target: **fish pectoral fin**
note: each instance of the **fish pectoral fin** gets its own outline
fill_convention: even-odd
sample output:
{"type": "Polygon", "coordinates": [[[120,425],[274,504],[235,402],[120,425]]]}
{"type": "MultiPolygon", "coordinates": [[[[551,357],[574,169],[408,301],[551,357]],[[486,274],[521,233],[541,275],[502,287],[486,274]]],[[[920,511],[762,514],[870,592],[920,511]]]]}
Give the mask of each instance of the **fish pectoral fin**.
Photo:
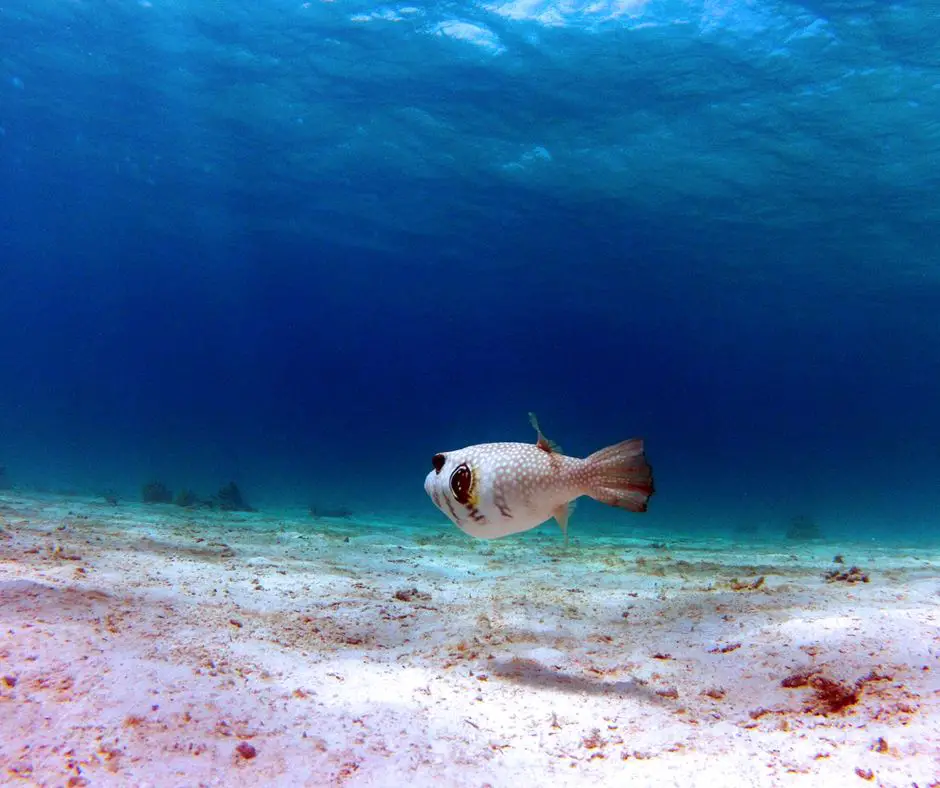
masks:
{"type": "Polygon", "coordinates": [[[566,547],[568,546],[568,523],[570,512],[570,506],[568,502],[552,510],[552,515],[559,525],[563,533],[566,547]]]}

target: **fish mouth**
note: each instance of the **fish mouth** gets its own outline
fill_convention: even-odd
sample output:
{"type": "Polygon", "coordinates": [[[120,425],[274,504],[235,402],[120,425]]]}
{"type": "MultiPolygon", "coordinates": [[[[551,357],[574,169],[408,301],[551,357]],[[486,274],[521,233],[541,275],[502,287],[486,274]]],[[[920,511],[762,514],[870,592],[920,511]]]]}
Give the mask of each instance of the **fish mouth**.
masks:
{"type": "Polygon", "coordinates": [[[424,486],[426,492],[436,507],[453,523],[461,528],[461,519],[446,493],[441,489],[442,485],[435,471],[431,471],[426,478],[424,486]]]}
{"type": "Polygon", "coordinates": [[[438,486],[434,477],[435,475],[434,470],[427,475],[424,484],[425,491],[437,508],[446,514],[446,510],[441,499],[441,495],[436,488],[438,486]]]}

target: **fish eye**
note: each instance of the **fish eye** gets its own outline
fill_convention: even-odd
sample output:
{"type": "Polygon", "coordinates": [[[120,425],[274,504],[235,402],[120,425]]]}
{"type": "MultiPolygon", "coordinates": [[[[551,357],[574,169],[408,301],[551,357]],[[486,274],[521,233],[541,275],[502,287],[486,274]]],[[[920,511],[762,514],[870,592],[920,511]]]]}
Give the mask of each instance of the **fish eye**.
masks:
{"type": "Polygon", "coordinates": [[[436,473],[440,474],[444,466],[446,459],[444,454],[438,453],[433,456],[432,461],[432,465],[436,473]]]}
{"type": "Polygon", "coordinates": [[[468,465],[462,464],[455,469],[450,477],[450,488],[457,502],[465,505],[469,502],[472,479],[472,472],[468,465]]]}

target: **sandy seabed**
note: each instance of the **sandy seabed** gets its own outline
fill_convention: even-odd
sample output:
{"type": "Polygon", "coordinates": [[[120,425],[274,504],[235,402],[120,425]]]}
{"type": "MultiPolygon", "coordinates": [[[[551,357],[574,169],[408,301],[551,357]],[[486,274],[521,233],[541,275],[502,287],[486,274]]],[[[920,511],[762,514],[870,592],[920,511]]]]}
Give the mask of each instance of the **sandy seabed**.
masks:
{"type": "Polygon", "coordinates": [[[940,771],[940,551],[817,543],[748,545],[721,540],[581,539],[565,551],[550,525],[541,539],[476,542],[442,522],[439,529],[394,523],[193,512],[178,508],[10,494],[0,496],[0,784],[178,786],[542,786],[546,785],[765,786],[939,786],[940,771]]]}

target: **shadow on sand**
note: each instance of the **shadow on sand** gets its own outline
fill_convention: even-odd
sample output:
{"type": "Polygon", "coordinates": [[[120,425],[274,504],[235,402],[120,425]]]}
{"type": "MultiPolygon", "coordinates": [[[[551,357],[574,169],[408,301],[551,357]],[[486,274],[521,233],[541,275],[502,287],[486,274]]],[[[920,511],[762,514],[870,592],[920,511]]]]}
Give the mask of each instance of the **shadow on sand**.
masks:
{"type": "Polygon", "coordinates": [[[640,680],[633,678],[617,681],[607,681],[600,678],[566,672],[546,666],[534,660],[516,658],[509,660],[501,660],[490,663],[491,676],[529,687],[576,694],[629,696],[661,705],[665,704],[666,700],[640,680]]]}

